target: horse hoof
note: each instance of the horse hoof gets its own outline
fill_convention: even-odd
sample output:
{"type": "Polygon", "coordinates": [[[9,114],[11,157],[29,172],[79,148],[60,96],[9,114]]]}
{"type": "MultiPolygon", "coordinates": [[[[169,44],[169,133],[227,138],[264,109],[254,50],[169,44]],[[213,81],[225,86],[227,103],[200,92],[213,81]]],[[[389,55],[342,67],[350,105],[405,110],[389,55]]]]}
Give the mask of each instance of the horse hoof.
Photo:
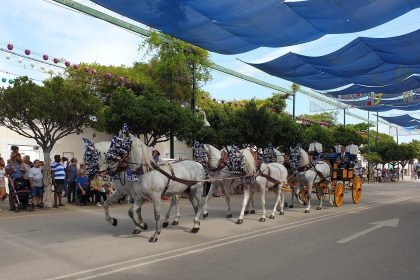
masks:
{"type": "Polygon", "coordinates": [[[250,213],[251,214],[255,214],[255,210],[251,210],[250,213]]]}
{"type": "Polygon", "coordinates": [[[196,228],[192,228],[191,232],[193,233],[197,233],[198,232],[200,228],[198,227],[196,228]]]}
{"type": "Polygon", "coordinates": [[[151,238],[150,236],[149,242],[153,243],[157,242],[158,238],[156,236],[152,236],[151,238]]]}
{"type": "Polygon", "coordinates": [[[249,210],[245,210],[244,213],[244,215],[248,215],[249,214],[249,210]]]}
{"type": "Polygon", "coordinates": [[[112,224],[111,222],[112,226],[117,226],[118,222],[118,220],[114,218],[112,218],[112,224]]]}
{"type": "Polygon", "coordinates": [[[243,219],[238,219],[236,222],[236,224],[242,224],[243,223],[243,219]]]}
{"type": "Polygon", "coordinates": [[[233,217],[232,214],[227,214],[226,218],[232,218],[233,217]]]}
{"type": "Polygon", "coordinates": [[[145,223],[143,223],[140,227],[141,229],[146,230],[148,229],[148,225],[145,223]]]}
{"type": "Polygon", "coordinates": [[[169,223],[167,222],[163,222],[162,227],[164,227],[164,228],[168,227],[169,223]]]}
{"type": "Polygon", "coordinates": [[[132,232],[132,234],[138,234],[142,231],[139,229],[134,229],[132,232]]]}
{"type": "Polygon", "coordinates": [[[180,223],[178,221],[174,221],[173,220],[172,225],[178,225],[180,223]]]}
{"type": "Polygon", "coordinates": [[[274,215],[270,215],[269,218],[270,219],[275,219],[275,216],[274,215]]]}
{"type": "Polygon", "coordinates": [[[206,214],[203,214],[203,219],[208,217],[208,213],[204,213],[206,214]]]}
{"type": "Polygon", "coordinates": [[[315,209],[320,210],[323,208],[319,206],[315,209]]]}
{"type": "Polygon", "coordinates": [[[261,222],[265,222],[267,220],[264,218],[260,218],[259,221],[261,222]]]}
{"type": "Polygon", "coordinates": [[[289,204],[289,208],[293,208],[295,207],[291,204],[290,206],[289,204]]]}
{"type": "Polygon", "coordinates": [[[284,215],[286,213],[284,211],[280,211],[279,214],[280,215],[284,215]]]}
{"type": "Polygon", "coordinates": [[[310,213],[310,210],[305,210],[304,213],[310,213]]]}

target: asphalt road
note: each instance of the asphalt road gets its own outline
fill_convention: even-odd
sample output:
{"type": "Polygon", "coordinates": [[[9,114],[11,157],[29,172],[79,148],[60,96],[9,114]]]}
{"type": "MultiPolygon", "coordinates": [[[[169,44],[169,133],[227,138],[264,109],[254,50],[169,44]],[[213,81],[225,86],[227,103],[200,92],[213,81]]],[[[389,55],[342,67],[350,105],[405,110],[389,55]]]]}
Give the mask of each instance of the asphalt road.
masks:
{"type": "MultiPolygon", "coordinates": [[[[102,208],[93,206],[82,207],[68,206],[58,209],[42,209],[31,213],[27,212],[16,213],[3,210],[0,214],[0,279],[128,279],[221,279],[338,279],[342,280],[367,279],[418,279],[420,274],[420,182],[405,181],[396,183],[364,184],[361,202],[357,205],[352,203],[351,194],[347,189],[342,207],[327,207],[319,211],[314,209],[308,214],[303,213],[304,208],[296,205],[283,216],[277,215],[274,220],[267,219],[265,223],[259,222],[259,194],[256,195],[257,214],[246,216],[243,225],[234,224],[238,216],[242,197],[236,194],[232,199],[233,219],[225,218],[226,206],[224,198],[213,198],[210,202],[209,217],[202,221],[200,231],[196,234],[190,233],[193,211],[187,199],[181,199],[181,223],[163,230],[157,243],[148,243],[154,227],[151,203],[144,206],[143,215],[150,228],[137,235],[132,235],[133,224],[127,215],[128,205],[118,205],[111,208],[111,214],[119,220],[118,226],[114,227],[105,222],[102,208]]],[[[273,206],[274,197],[271,192],[267,200],[267,207],[273,206]]]]}

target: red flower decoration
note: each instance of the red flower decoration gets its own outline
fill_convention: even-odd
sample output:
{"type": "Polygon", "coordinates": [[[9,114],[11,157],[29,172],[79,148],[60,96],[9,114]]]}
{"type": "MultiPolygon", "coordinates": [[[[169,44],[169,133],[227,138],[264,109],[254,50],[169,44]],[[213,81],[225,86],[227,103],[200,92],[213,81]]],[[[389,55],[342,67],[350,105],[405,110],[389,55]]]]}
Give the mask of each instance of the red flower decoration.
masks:
{"type": "Polygon", "coordinates": [[[78,69],[78,65],[76,64],[74,64],[73,67],[76,71],[78,69]]]}
{"type": "Polygon", "coordinates": [[[47,61],[49,59],[48,55],[44,54],[43,57],[43,59],[47,61]]]}
{"type": "Polygon", "coordinates": [[[65,61],[65,66],[68,67],[70,66],[70,62],[69,61],[65,61]]]}
{"type": "Polygon", "coordinates": [[[59,61],[59,59],[58,58],[54,58],[53,61],[56,65],[59,61]]]}
{"type": "Polygon", "coordinates": [[[28,49],[25,49],[24,53],[27,55],[30,55],[31,53],[32,52],[28,49]]]}
{"type": "Polygon", "coordinates": [[[10,42],[7,46],[8,51],[9,50],[13,50],[13,46],[14,48],[13,44],[10,44],[10,42]]]}

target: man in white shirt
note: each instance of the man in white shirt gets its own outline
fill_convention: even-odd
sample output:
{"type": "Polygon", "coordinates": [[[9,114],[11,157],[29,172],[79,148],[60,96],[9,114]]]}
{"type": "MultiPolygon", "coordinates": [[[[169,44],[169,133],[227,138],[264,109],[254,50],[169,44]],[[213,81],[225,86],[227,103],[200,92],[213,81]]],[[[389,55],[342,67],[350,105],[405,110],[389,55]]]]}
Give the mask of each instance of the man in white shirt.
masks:
{"type": "Polygon", "coordinates": [[[323,151],[323,149],[322,144],[318,142],[318,139],[314,138],[313,142],[309,144],[308,153],[310,157],[310,160],[317,160],[320,156],[323,151]]]}
{"type": "Polygon", "coordinates": [[[355,162],[357,161],[357,158],[360,152],[358,146],[353,143],[353,141],[349,141],[349,145],[346,148],[346,152],[349,152],[352,156],[352,161],[355,162]]]}

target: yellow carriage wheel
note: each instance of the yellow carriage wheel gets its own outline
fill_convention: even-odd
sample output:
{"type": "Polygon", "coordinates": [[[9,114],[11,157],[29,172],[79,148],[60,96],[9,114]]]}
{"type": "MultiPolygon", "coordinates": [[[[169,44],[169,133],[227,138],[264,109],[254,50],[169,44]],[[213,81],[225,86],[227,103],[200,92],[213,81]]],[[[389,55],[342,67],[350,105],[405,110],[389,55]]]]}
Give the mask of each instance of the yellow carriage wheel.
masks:
{"type": "Polygon", "coordinates": [[[359,176],[355,176],[354,180],[353,178],[352,196],[353,202],[356,204],[360,202],[362,190],[362,181],[360,177],[359,176]]]}
{"type": "Polygon", "coordinates": [[[344,192],[344,183],[341,181],[337,181],[335,185],[334,198],[334,204],[338,207],[340,207],[341,206],[343,202],[344,192]]]}

